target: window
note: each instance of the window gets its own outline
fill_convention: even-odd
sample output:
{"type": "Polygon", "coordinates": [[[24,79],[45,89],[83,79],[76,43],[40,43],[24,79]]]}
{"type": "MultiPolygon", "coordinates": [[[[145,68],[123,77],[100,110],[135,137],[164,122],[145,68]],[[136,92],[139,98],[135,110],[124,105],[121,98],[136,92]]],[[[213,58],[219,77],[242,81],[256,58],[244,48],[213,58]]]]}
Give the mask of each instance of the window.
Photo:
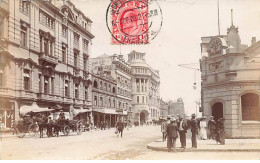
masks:
{"type": "Polygon", "coordinates": [[[48,55],[48,40],[46,39],[44,39],[44,54],[47,55],[48,55]]]}
{"type": "Polygon", "coordinates": [[[87,102],[88,98],[88,88],[89,87],[85,86],[85,99],[87,102]]]}
{"type": "Polygon", "coordinates": [[[116,103],[114,99],[113,101],[113,107],[115,108],[116,107],[116,103]]]}
{"type": "Polygon", "coordinates": [[[65,97],[69,97],[69,86],[68,88],[69,84],[68,80],[65,80],[64,89],[64,91],[65,95],[64,93],[65,97]]]}
{"type": "Polygon", "coordinates": [[[113,92],[115,95],[116,92],[115,87],[113,87],[113,92]]]}
{"type": "Polygon", "coordinates": [[[121,102],[119,102],[119,108],[121,108],[121,102]]]}
{"type": "Polygon", "coordinates": [[[142,96],[142,103],[144,103],[144,96],[142,96]]]}
{"type": "Polygon", "coordinates": [[[75,84],[75,98],[78,99],[79,97],[79,84],[77,84],[79,83],[75,84]]]}
{"type": "Polygon", "coordinates": [[[105,83],[105,89],[107,92],[107,83],[105,83]]]}
{"type": "Polygon", "coordinates": [[[49,41],[49,55],[52,56],[53,54],[53,45],[51,41],[49,41]]]}
{"type": "Polygon", "coordinates": [[[67,38],[68,30],[68,28],[64,25],[62,25],[62,36],[65,38],[67,38]]]}
{"type": "Polygon", "coordinates": [[[20,11],[28,15],[29,13],[29,1],[21,0],[20,1],[20,11]]]}
{"type": "Polygon", "coordinates": [[[25,25],[23,25],[25,24],[21,25],[20,37],[22,37],[20,39],[21,47],[27,47],[27,29],[25,25]]]}
{"type": "Polygon", "coordinates": [[[79,45],[79,35],[76,33],[74,33],[74,43],[75,45],[79,45]]]}
{"type": "Polygon", "coordinates": [[[78,51],[74,51],[74,66],[77,67],[78,67],[78,53],[79,55],[78,51]]]}
{"type": "Polygon", "coordinates": [[[100,106],[103,106],[103,97],[100,97],[100,106]]]}
{"type": "Polygon", "coordinates": [[[260,108],[259,99],[259,95],[258,95],[254,93],[247,93],[241,96],[242,113],[242,120],[245,121],[260,121],[260,108]]]}
{"type": "Polygon", "coordinates": [[[109,99],[109,106],[112,107],[111,99],[109,99]]]}
{"type": "Polygon", "coordinates": [[[111,92],[111,85],[109,83],[108,88],[109,90],[107,91],[111,92]]]}
{"type": "Polygon", "coordinates": [[[137,96],[137,103],[139,103],[139,96],[137,96]]]}
{"type": "Polygon", "coordinates": [[[97,106],[97,96],[94,96],[94,105],[97,106]]]}
{"type": "Polygon", "coordinates": [[[30,88],[30,70],[24,69],[24,90],[29,90],[30,88]]]}
{"type": "Polygon", "coordinates": [[[100,89],[102,89],[102,81],[100,81],[100,89]]]}
{"type": "Polygon", "coordinates": [[[87,51],[88,49],[88,40],[84,39],[83,40],[83,49],[87,51]]]}
{"type": "Polygon", "coordinates": [[[43,11],[41,10],[39,10],[39,22],[44,25],[52,29],[54,29],[54,18],[53,18],[49,15],[43,11]]]}
{"type": "Polygon", "coordinates": [[[67,49],[65,45],[63,45],[62,48],[62,62],[66,63],[67,53],[67,49]]]}
{"type": "Polygon", "coordinates": [[[83,59],[84,71],[87,71],[87,66],[88,56],[84,56],[83,59]]]}
{"type": "Polygon", "coordinates": [[[94,88],[98,88],[98,85],[96,80],[94,80],[94,88]]]}
{"type": "Polygon", "coordinates": [[[44,76],[44,94],[48,94],[49,92],[49,77],[48,76],[44,76]]]}

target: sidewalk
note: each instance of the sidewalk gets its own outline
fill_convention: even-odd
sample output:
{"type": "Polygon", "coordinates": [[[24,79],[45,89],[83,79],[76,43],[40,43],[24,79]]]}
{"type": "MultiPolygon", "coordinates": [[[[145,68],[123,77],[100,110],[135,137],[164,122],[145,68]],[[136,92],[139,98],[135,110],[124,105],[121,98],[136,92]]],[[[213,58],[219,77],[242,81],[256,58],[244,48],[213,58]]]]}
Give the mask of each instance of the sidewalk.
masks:
{"type": "MultiPolygon", "coordinates": [[[[177,139],[176,144],[176,151],[179,152],[227,152],[260,152],[260,139],[226,139],[225,141],[225,145],[221,145],[216,143],[216,141],[212,140],[197,140],[198,149],[192,149],[191,146],[191,140],[189,139],[186,140],[186,148],[185,150],[181,148],[180,139],[177,139]]],[[[157,151],[168,151],[167,146],[167,142],[162,142],[162,140],[160,140],[147,144],[147,148],[150,149],[157,151]]]]}

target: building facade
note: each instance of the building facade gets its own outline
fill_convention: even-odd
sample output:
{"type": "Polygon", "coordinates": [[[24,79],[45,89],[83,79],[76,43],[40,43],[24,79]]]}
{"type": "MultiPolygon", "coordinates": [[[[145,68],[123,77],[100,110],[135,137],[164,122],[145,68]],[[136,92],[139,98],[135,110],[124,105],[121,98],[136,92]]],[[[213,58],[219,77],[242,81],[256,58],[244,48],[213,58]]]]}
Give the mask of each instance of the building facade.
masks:
{"type": "MultiPolygon", "coordinates": [[[[90,42],[94,36],[90,33],[92,21],[80,11],[69,1],[58,1],[60,0],[45,1],[5,0],[1,2],[1,51],[0,90],[1,117],[1,129],[7,129],[12,128],[12,121],[17,120],[29,111],[42,108],[50,108],[60,110],[64,110],[66,118],[71,119],[80,112],[86,112],[86,116],[91,116],[92,105],[91,98],[91,84],[90,63],[89,59],[91,52],[90,42]],[[8,12],[2,12],[2,3],[5,8],[8,12]]],[[[53,113],[55,119],[58,113],[53,113]]]]}
{"type": "Polygon", "coordinates": [[[109,126],[114,127],[118,118],[118,113],[116,112],[116,108],[118,108],[118,101],[116,87],[117,89],[117,84],[116,80],[112,78],[110,72],[104,72],[101,67],[100,67],[96,74],[92,73],[92,83],[93,83],[92,87],[92,91],[93,111],[94,125],[98,127],[100,127],[101,121],[109,126]]]}
{"type": "Polygon", "coordinates": [[[160,102],[160,118],[164,118],[163,119],[167,118],[168,113],[169,115],[168,110],[169,106],[168,102],[166,102],[161,99],[160,102]]]}
{"type": "Polygon", "coordinates": [[[123,117],[125,121],[127,120],[131,120],[132,113],[131,108],[132,110],[131,101],[132,103],[131,91],[132,87],[131,86],[131,79],[132,75],[131,68],[129,64],[125,62],[122,55],[117,55],[115,54],[111,56],[105,54],[95,58],[92,58],[92,61],[93,73],[96,73],[101,66],[102,70],[107,73],[111,74],[112,78],[117,81],[116,82],[117,87],[116,88],[116,94],[117,98],[116,103],[116,111],[120,118],[123,117]]]}
{"type": "Polygon", "coordinates": [[[216,120],[220,118],[225,118],[225,132],[227,137],[237,138],[238,137],[260,137],[260,70],[260,41],[256,42],[256,38],[252,38],[252,44],[248,47],[242,44],[240,38],[238,31],[238,27],[236,27],[232,24],[227,30],[227,35],[204,37],[201,38],[202,42],[201,44],[202,58],[200,62],[202,86],[201,94],[202,108],[203,115],[208,117],[212,115],[216,120]]]}
{"type": "Polygon", "coordinates": [[[179,98],[175,101],[169,101],[168,104],[168,114],[171,116],[175,116],[175,118],[178,113],[181,117],[185,118],[185,114],[184,103],[182,99],[180,98],[179,98]]]}
{"type": "Polygon", "coordinates": [[[132,72],[132,95],[133,103],[132,101],[133,109],[133,117],[132,117],[134,122],[139,122],[139,124],[150,122],[154,120],[159,120],[160,114],[160,80],[159,71],[157,70],[152,69],[146,62],[145,57],[145,53],[135,52],[137,51],[132,51],[128,56],[128,62],[131,66],[132,72]]]}

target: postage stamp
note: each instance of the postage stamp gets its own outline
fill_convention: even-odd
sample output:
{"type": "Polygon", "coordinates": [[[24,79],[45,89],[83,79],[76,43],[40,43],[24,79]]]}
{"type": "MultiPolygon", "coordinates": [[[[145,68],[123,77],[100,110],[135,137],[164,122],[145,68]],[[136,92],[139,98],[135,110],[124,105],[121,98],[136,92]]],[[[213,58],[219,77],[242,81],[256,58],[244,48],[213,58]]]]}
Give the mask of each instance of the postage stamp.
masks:
{"type": "Polygon", "coordinates": [[[162,14],[161,10],[159,6],[155,0],[112,0],[107,10],[106,19],[108,28],[112,36],[111,43],[114,44],[146,44],[150,42],[158,33],[162,25],[162,14]],[[158,17],[157,19],[154,17],[158,17]]]}

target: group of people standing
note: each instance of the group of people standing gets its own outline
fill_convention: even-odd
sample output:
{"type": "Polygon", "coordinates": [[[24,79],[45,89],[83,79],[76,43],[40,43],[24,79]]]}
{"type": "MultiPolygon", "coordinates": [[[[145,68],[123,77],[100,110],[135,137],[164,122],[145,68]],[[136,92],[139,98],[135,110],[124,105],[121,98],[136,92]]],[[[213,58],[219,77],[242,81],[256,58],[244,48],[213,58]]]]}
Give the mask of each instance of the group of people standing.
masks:
{"type": "Polygon", "coordinates": [[[196,115],[192,113],[191,120],[186,119],[184,120],[182,116],[177,115],[177,119],[174,117],[167,116],[167,120],[163,120],[163,121],[161,125],[161,129],[163,136],[163,141],[165,141],[167,137],[167,144],[168,152],[175,151],[176,151],[176,141],[178,137],[178,132],[180,136],[181,148],[185,149],[186,147],[186,134],[188,129],[190,129],[192,134],[192,139],[191,137],[192,144],[192,148],[197,148],[197,142],[196,137],[198,130],[198,123],[196,119],[195,120],[196,115]]]}

